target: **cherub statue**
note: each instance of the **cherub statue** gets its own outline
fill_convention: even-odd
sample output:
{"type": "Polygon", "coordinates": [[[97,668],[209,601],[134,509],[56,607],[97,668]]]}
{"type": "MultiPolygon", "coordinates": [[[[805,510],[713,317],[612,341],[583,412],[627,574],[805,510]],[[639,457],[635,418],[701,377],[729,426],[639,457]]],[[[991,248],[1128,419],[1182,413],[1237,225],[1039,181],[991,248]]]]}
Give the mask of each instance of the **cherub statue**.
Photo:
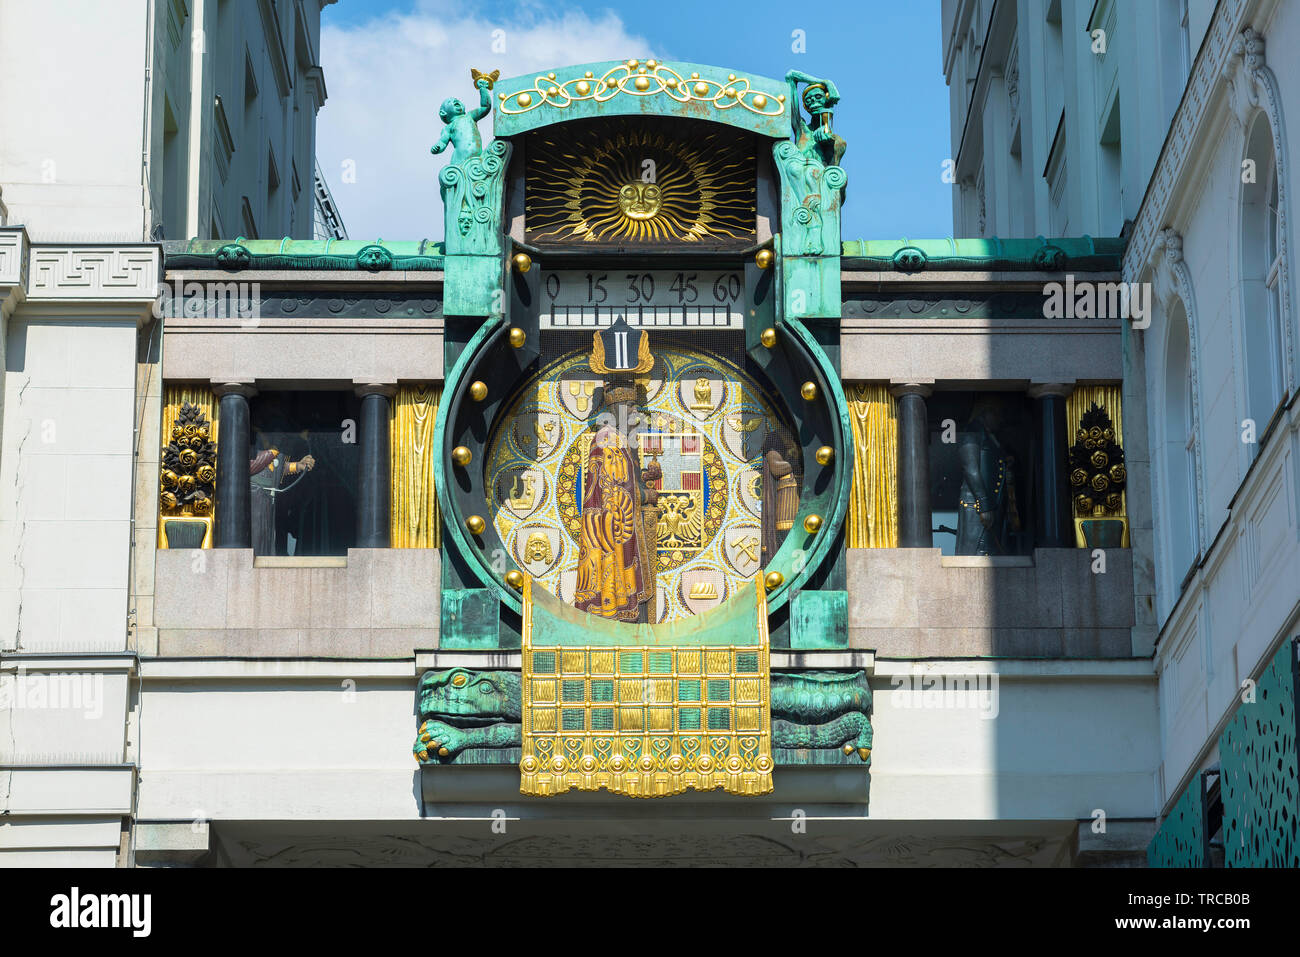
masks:
{"type": "Polygon", "coordinates": [[[490,90],[499,71],[495,71],[491,74],[481,74],[475,69],[472,73],[475,85],[480,94],[480,107],[468,112],[459,98],[451,97],[444,101],[439,111],[440,118],[445,125],[438,142],[431,148],[431,154],[438,154],[445,150],[449,142],[454,147],[450,162],[454,165],[461,165],[484,151],[477,125],[477,121],[488,115],[491,110],[490,90]]]}
{"type": "Polygon", "coordinates": [[[818,78],[798,70],[789,70],[784,77],[789,84],[794,142],[806,157],[819,159],[824,166],[838,166],[847,147],[846,141],[832,131],[833,110],[841,98],[833,81],[818,78]],[[798,107],[798,86],[799,82],[806,83],[801,100],[809,115],[809,121],[805,121],[798,107]]]}

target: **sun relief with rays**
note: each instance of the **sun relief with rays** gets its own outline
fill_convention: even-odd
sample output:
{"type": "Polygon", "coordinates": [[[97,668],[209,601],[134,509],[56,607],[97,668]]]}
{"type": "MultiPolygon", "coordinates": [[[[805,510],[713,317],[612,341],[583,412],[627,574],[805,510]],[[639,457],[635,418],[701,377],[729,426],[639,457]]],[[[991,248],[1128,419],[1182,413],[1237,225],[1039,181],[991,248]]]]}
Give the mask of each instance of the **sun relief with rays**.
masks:
{"type": "Polygon", "coordinates": [[[526,139],[526,240],[534,245],[591,244],[650,247],[686,243],[721,248],[743,247],[756,243],[756,149],[753,135],[730,127],[696,121],[615,118],[573,122],[536,131],[526,139]]]}

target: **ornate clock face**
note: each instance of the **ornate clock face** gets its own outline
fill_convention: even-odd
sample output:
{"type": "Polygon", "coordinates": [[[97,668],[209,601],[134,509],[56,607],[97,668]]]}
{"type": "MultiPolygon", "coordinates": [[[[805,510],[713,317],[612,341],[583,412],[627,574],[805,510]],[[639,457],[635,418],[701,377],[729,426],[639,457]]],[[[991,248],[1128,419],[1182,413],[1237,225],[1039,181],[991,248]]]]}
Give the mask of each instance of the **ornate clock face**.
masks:
{"type": "Polygon", "coordinates": [[[659,476],[642,481],[655,503],[646,524],[645,556],[654,578],[654,598],[646,617],[656,623],[707,612],[731,596],[762,569],[764,453],[775,448],[794,466],[794,480],[800,482],[799,450],[778,404],[733,361],[665,337],[655,336],[653,370],[637,379],[637,399],[631,422],[618,423],[603,402],[603,376],[590,370],[590,347],[567,352],[524,384],[498,419],[487,449],[488,509],[511,560],[534,578],[535,583],[571,605],[577,592],[584,495],[593,443],[604,426],[613,426],[619,446],[633,449],[641,470],[659,476]]]}

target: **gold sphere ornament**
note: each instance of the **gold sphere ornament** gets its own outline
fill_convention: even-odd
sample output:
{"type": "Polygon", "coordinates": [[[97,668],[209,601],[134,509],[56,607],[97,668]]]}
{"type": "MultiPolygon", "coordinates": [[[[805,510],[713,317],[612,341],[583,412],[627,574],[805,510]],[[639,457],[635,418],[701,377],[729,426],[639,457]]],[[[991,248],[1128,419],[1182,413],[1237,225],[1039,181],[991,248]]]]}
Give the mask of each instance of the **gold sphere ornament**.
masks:
{"type": "Polygon", "coordinates": [[[698,96],[703,96],[707,94],[709,90],[709,85],[705,82],[699,82],[694,85],[694,93],[698,96]]]}
{"type": "Polygon", "coordinates": [[[777,335],[774,328],[770,327],[763,330],[760,336],[760,341],[763,346],[769,349],[773,348],[777,341],[777,335]]]}
{"type": "Polygon", "coordinates": [[[770,591],[777,589],[784,583],[784,576],[779,572],[774,571],[769,573],[765,576],[764,583],[767,590],[770,591]]]}
{"type": "Polygon", "coordinates": [[[576,86],[576,90],[580,95],[585,96],[589,94],[591,90],[590,84],[585,80],[581,80],[576,86]]]}
{"type": "Polygon", "coordinates": [[[774,259],[774,253],[769,249],[762,249],[757,252],[755,256],[755,262],[758,267],[765,270],[769,268],[772,264],[774,259]]]}
{"type": "Polygon", "coordinates": [[[457,446],[452,450],[451,455],[454,462],[459,466],[464,467],[470,464],[472,460],[472,453],[470,449],[464,446],[457,446]]]}
{"type": "Polygon", "coordinates": [[[513,588],[518,589],[522,588],[524,581],[524,577],[520,571],[513,569],[506,573],[505,578],[506,583],[513,588]]]}
{"type": "Polygon", "coordinates": [[[525,331],[521,328],[517,327],[512,327],[509,332],[508,337],[511,346],[517,349],[523,347],[527,339],[525,331]]]}
{"type": "Polygon", "coordinates": [[[802,384],[800,391],[803,398],[808,401],[813,401],[817,398],[818,390],[815,383],[809,381],[802,384]]]}
{"type": "Polygon", "coordinates": [[[646,91],[649,87],[649,81],[647,77],[643,76],[638,76],[634,82],[634,87],[639,91],[646,91]]]}
{"type": "Polygon", "coordinates": [[[527,273],[530,269],[532,265],[531,257],[525,253],[521,252],[516,254],[512,257],[512,261],[516,269],[521,273],[527,273]]]}
{"type": "Polygon", "coordinates": [[[829,446],[822,446],[816,451],[815,456],[816,460],[820,465],[825,466],[829,465],[834,460],[834,449],[829,446]]]}
{"type": "Polygon", "coordinates": [[[524,108],[526,108],[530,106],[532,102],[532,98],[530,94],[526,93],[521,93],[518,98],[519,105],[524,108]]]}
{"type": "Polygon", "coordinates": [[[767,106],[767,100],[766,96],[760,94],[753,97],[753,104],[755,108],[762,110],[767,106]]]}
{"type": "Polygon", "coordinates": [[[803,526],[804,530],[810,534],[814,534],[818,532],[822,526],[823,522],[821,515],[811,514],[804,519],[803,526]]]}
{"type": "Polygon", "coordinates": [[[488,387],[481,381],[475,381],[470,385],[469,393],[472,399],[477,402],[483,401],[488,396],[488,387]]]}
{"type": "Polygon", "coordinates": [[[476,536],[481,534],[486,529],[486,524],[483,518],[477,515],[471,515],[465,520],[465,524],[468,530],[476,536]]]}

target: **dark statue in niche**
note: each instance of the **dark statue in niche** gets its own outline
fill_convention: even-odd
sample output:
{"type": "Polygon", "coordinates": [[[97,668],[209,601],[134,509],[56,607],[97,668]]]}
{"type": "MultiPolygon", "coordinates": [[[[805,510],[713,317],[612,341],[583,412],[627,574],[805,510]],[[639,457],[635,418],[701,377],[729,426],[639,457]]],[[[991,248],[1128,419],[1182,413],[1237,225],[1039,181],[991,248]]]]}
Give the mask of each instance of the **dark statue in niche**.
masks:
{"type": "Polygon", "coordinates": [[[639,460],[636,436],[645,418],[638,404],[636,378],[654,367],[646,331],[634,333],[621,315],[609,329],[593,334],[592,371],[605,377],[602,393],[603,408],[583,468],[579,554],[574,607],[605,618],[630,622],[647,622],[655,595],[656,539],[659,516],[657,491],[649,485],[660,477],[660,469],[653,460],[644,470],[639,460]]]}
{"type": "Polygon", "coordinates": [[[761,513],[762,517],[762,566],[766,566],[775,555],[781,541],[792,527],[798,510],[799,487],[790,458],[794,456],[778,431],[768,432],[760,452],[762,461],[761,513]]]}
{"type": "Polygon", "coordinates": [[[1015,494],[1014,456],[1004,448],[996,433],[1003,423],[1003,407],[994,397],[980,397],[973,405],[969,421],[959,434],[957,448],[962,476],[959,498],[955,554],[960,555],[1004,555],[1009,553],[1010,533],[1020,531],[1020,521],[1015,494]]]}
{"type": "Polygon", "coordinates": [[[315,458],[310,453],[295,461],[291,460],[276,447],[271,446],[255,454],[249,463],[251,490],[252,540],[254,555],[274,555],[276,551],[276,500],[278,495],[289,490],[316,466],[315,458]]]}

